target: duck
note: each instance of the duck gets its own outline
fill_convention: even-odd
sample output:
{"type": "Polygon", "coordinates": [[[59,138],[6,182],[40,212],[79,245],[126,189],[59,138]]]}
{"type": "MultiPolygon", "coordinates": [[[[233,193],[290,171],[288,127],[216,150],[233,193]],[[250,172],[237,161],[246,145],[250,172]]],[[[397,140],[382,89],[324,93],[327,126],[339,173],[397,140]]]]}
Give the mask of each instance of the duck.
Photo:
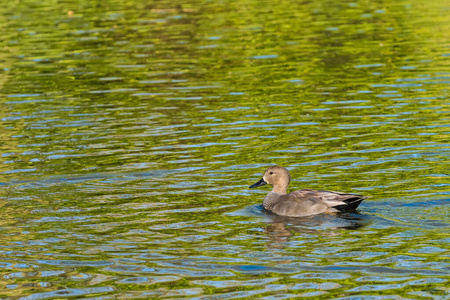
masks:
{"type": "Polygon", "coordinates": [[[291,179],[290,173],[286,168],[279,166],[270,166],[265,172],[261,180],[260,180],[248,188],[256,188],[268,184],[273,186],[272,191],[267,194],[263,201],[263,207],[268,211],[277,215],[291,217],[302,217],[326,213],[336,213],[348,211],[354,211],[366,197],[362,195],[356,194],[346,193],[331,191],[308,189],[302,189],[288,193],[286,192],[291,179]]]}

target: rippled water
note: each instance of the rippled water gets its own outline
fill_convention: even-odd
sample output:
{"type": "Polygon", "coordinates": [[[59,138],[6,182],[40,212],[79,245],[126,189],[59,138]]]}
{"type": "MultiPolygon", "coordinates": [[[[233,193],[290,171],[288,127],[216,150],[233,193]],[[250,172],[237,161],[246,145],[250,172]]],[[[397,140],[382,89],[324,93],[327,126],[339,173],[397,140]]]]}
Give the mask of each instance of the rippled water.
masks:
{"type": "Polygon", "coordinates": [[[68,298],[172,298],[217,299],[248,298],[275,299],[302,297],[317,299],[448,299],[449,295],[449,123],[449,56],[450,8],[447,1],[300,1],[113,1],[26,1],[4,1],[0,15],[1,42],[0,59],[0,298],[29,299],[68,298]],[[275,164],[286,166],[292,173],[291,188],[317,188],[359,193],[369,196],[355,213],[294,218],[285,218],[267,214],[260,205],[268,187],[249,191],[248,186],[260,179],[265,167],[275,164]]]}

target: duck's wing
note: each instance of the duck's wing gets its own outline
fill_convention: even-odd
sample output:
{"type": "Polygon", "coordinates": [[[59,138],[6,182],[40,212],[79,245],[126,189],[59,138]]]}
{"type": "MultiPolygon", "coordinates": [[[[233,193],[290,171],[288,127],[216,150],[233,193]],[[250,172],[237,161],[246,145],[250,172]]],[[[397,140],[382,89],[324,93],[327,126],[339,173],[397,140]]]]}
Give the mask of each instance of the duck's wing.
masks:
{"type": "Polygon", "coordinates": [[[276,213],[276,214],[293,217],[297,217],[313,215],[322,213],[327,212],[330,206],[325,204],[322,199],[318,194],[318,191],[310,189],[301,189],[282,196],[279,202],[273,207],[272,211],[276,213]]]}
{"type": "Polygon", "coordinates": [[[318,190],[318,195],[329,205],[335,209],[342,211],[352,210],[356,209],[363,200],[367,198],[367,197],[358,194],[330,191],[318,190]]]}
{"type": "Polygon", "coordinates": [[[303,189],[295,191],[283,196],[281,201],[273,207],[273,212],[281,215],[292,216],[305,216],[323,213],[326,212],[335,212],[355,209],[365,197],[355,194],[350,194],[338,192],[308,189],[303,189]]]}

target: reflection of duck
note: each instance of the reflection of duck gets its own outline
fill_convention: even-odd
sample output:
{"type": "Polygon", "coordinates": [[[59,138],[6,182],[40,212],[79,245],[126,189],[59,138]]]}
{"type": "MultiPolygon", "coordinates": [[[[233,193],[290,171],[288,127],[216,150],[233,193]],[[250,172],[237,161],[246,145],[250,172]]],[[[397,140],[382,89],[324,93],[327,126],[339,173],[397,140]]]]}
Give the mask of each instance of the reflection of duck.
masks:
{"type": "Polygon", "coordinates": [[[272,215],[272,221],[270,225],[277,224],[282,224],[291,228],[296,232],[307,233],[312,233],[325,228],[354,230],[366,225],[369,220],[368,217],[356,212],[351,213],[327,214],[302,217],[289,217],[276,215],[272,215]]]}
{"type": "Polygon", "coordinates": [[[333,213],[347,211],[356,209],[363,200],[367,198],[361,195],[355,194],[348,194],[339,192],[307,189],[298,190],[287,194],[287,188],[290,182],[290,175],[288,170],[279,166],[274,166],[267,169],[262,179],[256,183],[250,186],[250,188],[258,187],[267,184],[273,185],[273,189],[265,198],[263,202],[264,208],[269,211],[281,216],[294,217],[300,217],[314,215],[322,213],[333,213]]]}
{"type": "Polygon", "coordinates": [[[325,214],[302,217],[288,217],[271,214],[271,222],[264,227],[264,232],[267,234],[271,241],[268,245],[269,248],[279,249],[286,247],[283,243],[288,242],[295,234],[308,235],[333,236],[342,234],[341,229],[354,230],[365,226],[370,222],[370,218],[367,216],[353,212],[353,213],[325,214]]]}

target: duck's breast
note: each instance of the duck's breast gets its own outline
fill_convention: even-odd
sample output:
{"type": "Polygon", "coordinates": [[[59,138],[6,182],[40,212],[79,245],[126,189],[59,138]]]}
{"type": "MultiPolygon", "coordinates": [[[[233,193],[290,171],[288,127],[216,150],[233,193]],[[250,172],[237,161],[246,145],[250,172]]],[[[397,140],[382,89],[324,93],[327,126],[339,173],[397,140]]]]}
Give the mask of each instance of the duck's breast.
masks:
{"type": "Polygon", "coordinates": [[[274,206],[281,201],[281,199],[282,195],[278,193],[274,192],[269,192],[264,199],[263,204],[263,206],[266,210],[271,211],[272,211],[274,206]]]}

